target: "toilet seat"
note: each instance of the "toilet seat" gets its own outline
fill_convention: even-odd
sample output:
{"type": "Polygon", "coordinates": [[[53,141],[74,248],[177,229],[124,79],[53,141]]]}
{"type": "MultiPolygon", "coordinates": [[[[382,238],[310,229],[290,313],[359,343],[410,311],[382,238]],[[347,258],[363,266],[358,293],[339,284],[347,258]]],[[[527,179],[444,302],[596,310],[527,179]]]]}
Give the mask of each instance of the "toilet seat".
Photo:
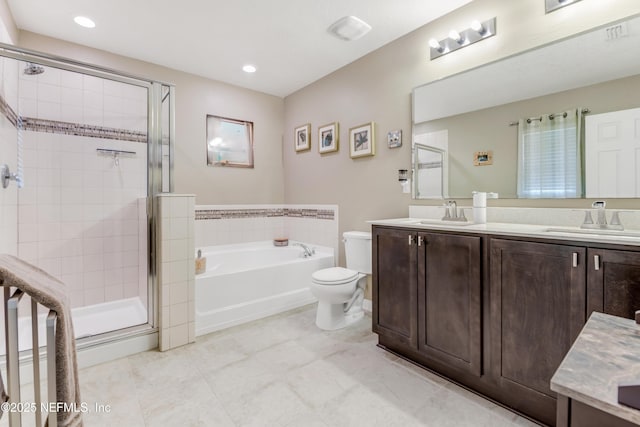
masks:
{"type": "Polygon", "coordinates": [[[358,277],[359,273],[356,271],[341,267],[333,267],[330,268],[319,270],[312,274],[312,281],[317,284],[330,286],[331,285],[341,285],[353,281],[358,277]]]}

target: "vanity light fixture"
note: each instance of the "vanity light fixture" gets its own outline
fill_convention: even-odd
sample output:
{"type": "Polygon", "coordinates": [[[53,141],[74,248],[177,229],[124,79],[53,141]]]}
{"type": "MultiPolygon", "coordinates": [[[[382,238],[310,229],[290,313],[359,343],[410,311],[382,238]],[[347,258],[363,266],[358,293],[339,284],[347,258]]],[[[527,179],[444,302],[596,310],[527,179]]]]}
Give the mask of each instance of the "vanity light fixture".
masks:
{"type": "Polygon", "coordinates": [[[444,51],[444,48],[437,39],[433,38],[432,37],[429,41],[429,45],[431,48],[436,50],[441,53],[444,51]]]}
{"type": "Polygon", "coordinates": [[[447,38],[439,41],[434,38],[429,40],[430,52],[430,59],[432,60],[441,56],[470,45],[474,43],[496,35],[496,19],[495,17],[485,21],[480,21],[476,20],[471,23],[471,27],[462,31],[451,30],[447,38]]]}
{"type": "Polygon", "coordinates": [[[549,13],[557,10],[566,6],[579,2],[581,0],[545,0],[545,13],[549,13]]]}

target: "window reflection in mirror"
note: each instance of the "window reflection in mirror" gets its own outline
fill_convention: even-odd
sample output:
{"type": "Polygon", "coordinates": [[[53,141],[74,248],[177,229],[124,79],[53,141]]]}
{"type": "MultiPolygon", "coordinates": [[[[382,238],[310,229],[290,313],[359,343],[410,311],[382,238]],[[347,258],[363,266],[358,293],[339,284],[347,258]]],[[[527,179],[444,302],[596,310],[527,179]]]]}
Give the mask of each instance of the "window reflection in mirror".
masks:
{"type": "Polygon", "coordinates": [[[517,185],[519,198],[576,198],[582,196],[582,162],[579,137],[578,125],[582,120],[582,114],[575,109],[558,114],[550,114],[520,120],[518,126],[518,164],[517,185]]]}
{"type": "Polygon", "coordinates": [[[209,115],[207,117],[207,165],[212,166],[224,166],[254,168],[253,151],[253,123],[249,121],[238,120],[209,115]]]}

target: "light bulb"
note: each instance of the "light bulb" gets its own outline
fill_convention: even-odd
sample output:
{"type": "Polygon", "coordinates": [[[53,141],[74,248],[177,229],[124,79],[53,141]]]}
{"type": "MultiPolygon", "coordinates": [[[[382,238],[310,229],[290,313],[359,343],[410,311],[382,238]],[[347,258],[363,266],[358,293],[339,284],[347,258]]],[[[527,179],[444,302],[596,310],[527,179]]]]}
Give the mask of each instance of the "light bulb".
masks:
{"type": "Polygon", "coordinates": [[[484,33],[485,29],[480,22],[481,21],[475,20],[471,22],[471,29],[481,34],[484,33]]]}
{"type": "Polygon", "coordinates": [[[459,33],[455,30],[451,30],[449,33],[449,38],[459,43],[461,42],[461,37],[459,33]]]}
{"type": "Polygon", "coordinates": [[[429,46],[434,49],[441,50],[442,48],[442,47],[438,41],[434,38],[433,38],[429,40],[429,46]]]}

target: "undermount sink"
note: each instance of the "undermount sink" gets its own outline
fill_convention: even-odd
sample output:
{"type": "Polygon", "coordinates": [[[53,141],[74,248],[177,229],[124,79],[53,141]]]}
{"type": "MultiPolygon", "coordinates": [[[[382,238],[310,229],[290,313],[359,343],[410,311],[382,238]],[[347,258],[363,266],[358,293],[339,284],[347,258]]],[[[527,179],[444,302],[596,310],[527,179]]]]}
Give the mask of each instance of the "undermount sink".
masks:
{"type": "Polygon", "coordinates": [[[474,223],[470,221],[453,221],[447,220],[429,219],[419,220],[419,224],[430,225],[455,226],[466,226],[473,225],[474,223]]]}
{"type": "Polygon", "coordinates": [[[585,229],[563,228],[549,228],[544,231],[550,233],[563,233],[583,235],[600,236],[613,236],[623,238],[640,238],[640,232],[636,232],[624,230],[593,229],[585,229]]]}

